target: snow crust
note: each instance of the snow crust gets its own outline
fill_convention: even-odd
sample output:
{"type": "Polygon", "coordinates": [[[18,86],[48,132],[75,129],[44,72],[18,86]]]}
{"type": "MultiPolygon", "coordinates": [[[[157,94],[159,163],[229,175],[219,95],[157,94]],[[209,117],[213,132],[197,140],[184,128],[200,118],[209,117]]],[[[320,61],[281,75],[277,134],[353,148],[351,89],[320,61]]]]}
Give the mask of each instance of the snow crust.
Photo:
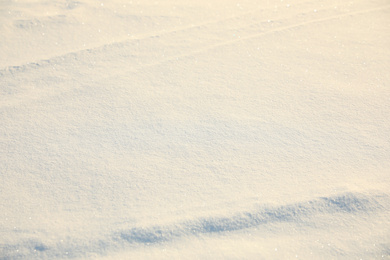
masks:
{"type": "Polygon", "coordinates": [[[385,0],[330,1],[310,0],[242,0],[181,0],[143,1],[1,0],[0,8],[0,259],[64,259],[68,258],[119,259],[361,259],[390,258],[390,4],[385,0]]]}

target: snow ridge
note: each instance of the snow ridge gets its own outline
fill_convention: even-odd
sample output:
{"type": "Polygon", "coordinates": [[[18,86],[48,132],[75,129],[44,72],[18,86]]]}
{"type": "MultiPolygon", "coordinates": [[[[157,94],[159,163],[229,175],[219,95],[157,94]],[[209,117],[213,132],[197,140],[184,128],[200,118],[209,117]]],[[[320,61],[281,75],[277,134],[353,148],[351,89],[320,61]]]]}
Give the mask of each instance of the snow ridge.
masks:
{"type": "Polygon", "coordinates": [[[384,194],[367,195],[359,193],[349,193],[334,196],[324,197],[292,204],[273,206],[260,205],[253,210],[238,212],[229,216],[211,216],[164,225],[134,227],[109,234],[104,238],[97,239],[93,241],[85,241],[75,238],[65,244],[53,244],[35,239],[11,245],[7,244],[1,245],[0,259],[5,259],[25,257],[29,258],[62,257],[69,258],[95,255],[104,255],[112,251],[124,250],[128,247],[149,246],[205,235],[207,236],[215,234],[221,235],[233,232],[245,232],[246,229],[286,222],[308,226],[311,218],[325,215],[332,217],[336,214],[359,215],[370,214],[388,209],[390,204],[390,198],[384,194]]]}
{"type": "Polygon", "coordinates": [[[322,197],[314,200],[288,205],[283,205],[278,207],[266,206],[259,207],[258,210],[241,212],[235,214],[230,217],[223,216],[217,217],[207,217],[170,226],[156,226],[141,228],[134,228],[119,232],[118,237],[131,243],[139,243],[150,244],[168,241],[182,237],[193,235],[209,234],[236,231],[276,222],[302,222],[304,218],[313,216],[317,214],[330,214],[341,213],[350,214],[367,213],[374,210],[383,209],[383,205],[377,200],[385,197],[388,201],[387,195],[369,197],[361,194],[348,193],[331,197],[322,197]]]}

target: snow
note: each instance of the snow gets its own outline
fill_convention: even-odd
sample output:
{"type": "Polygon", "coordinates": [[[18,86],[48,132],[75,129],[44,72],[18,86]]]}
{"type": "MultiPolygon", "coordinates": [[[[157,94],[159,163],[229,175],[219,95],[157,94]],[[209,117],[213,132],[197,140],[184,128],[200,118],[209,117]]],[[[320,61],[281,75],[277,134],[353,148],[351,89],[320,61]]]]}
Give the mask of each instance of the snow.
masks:
{"type": "Polygon", "coordinates": [[[86,259],[232,259],[377,259],[390,257],[390,73],[390,4],[385,0],[329,1],[312,0],[282,1],[226,0],[101,1],[83,0],[78,1],[2,0],[0,8],[0,259],[86,259]]]}

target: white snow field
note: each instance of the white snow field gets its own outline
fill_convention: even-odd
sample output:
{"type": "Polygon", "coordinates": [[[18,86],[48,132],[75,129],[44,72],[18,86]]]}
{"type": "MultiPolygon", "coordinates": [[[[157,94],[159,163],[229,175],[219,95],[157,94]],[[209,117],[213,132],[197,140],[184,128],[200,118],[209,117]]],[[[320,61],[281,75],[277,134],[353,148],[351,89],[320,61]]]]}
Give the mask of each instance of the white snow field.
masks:
{"type": "Polygon", "coordinates": [[[390,2],[386,0],[277,0],[102,0],[0,0],[0,259],[345,259],[390,259],[390,2]]]}

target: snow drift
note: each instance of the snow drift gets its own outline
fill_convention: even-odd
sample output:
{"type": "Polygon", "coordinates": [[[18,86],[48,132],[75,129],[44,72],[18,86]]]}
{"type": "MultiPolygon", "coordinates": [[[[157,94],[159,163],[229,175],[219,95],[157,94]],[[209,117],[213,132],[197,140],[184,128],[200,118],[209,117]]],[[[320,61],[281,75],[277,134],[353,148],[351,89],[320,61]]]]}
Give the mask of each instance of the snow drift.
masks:
{"type": "Polygon", "coordinates": [[[33,258],[181,258],[309,259],[389,257],[390,229],[390,160],[389,73],[390,63],[389,6],[386,1],[359,0],[352,2],[305,0],[293,1],[145,1],[7,1],[0,2],[0,203],[0,257],[4,259],[33,258]]]}

